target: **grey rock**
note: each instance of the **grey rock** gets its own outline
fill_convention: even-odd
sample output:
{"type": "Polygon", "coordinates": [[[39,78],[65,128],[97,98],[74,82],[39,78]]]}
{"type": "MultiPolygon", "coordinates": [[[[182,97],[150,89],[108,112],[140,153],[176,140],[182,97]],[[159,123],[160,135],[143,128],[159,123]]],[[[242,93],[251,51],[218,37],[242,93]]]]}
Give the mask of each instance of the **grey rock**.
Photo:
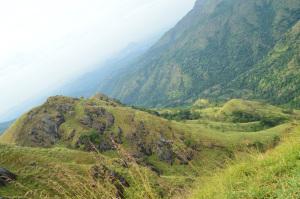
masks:
{"type": "Polygon", "coordinates": [[[165,161],[170,164],[173,164],[176,157],[176,155],[173,150],[172,147],[172,143],[171,141],[164,139],[166,138],[162,138],[158,141],[157,146],[157,150],[158,156],[160,160],[165,161]]]}
{"type": "Polygon", "coordinates": [[[7,170],[8,169],[0,168],[0,187],[3,186],[4,186],[8,183],[17,179],[17,176],[13,173],[7,170]]]}

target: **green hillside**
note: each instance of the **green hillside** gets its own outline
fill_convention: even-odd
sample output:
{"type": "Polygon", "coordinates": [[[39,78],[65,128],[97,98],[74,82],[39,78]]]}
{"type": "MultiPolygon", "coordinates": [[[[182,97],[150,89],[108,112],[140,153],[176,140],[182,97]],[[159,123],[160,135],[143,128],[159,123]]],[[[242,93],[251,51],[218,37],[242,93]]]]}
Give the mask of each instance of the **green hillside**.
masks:
{"type": "Polygon", "coordinates": [[[216,105],[207,102],[206,107],[199,107],[199,102],[192,106],[178,108],[155,110],[139,110],[128,107],[99,94],[89,99],[81,99],[58,96],[49,98],[45,104],[30,111],[17,120],[0,138],[0,167],[4,167],[17,175],[17,180],[0,187],[0,197],[50,198],[167,198],[180,197],[184,198],[189,194],[191,187],[201,187],[207,184],[201,181],[209,177],[211,173],[228,168],[229,164],[239,162],[240,157],[249,158],[254,153],[262,154],[278,146],[298,128],[299,113],[295,111],[289,111],[259,102],[239,100],[232,100],[224,104],[216,105]],[[185,115],[186,111],[199,115],[198,119],[164,119],[164,113],[171,115],[185,115]],[[242,116],[243,120],[236,120],[237,113],[242,116]]]}
{"type": "Polygon", "coordinates": [[[280,104],[289,103],[296,107],[300,107],[300,87],[299,89],[300,81],[300,21],[298,21],[288,33],[276,44],[274,48],[265,58],[249,71],[235,79],[233,82],[228,85],[228,88],[222,91],[223,94],[229,96],[238,96],[249,95],[253,98],[263,98],[273,103],[280,104]]]}
{"type": "Polygon", "coordinates": [[[292,199],[300,197],[299,189],[300,185],[300,177],[299,175],[300,169],[299,150],[300,152],[299,133],[299,123],[295,123],[293,127],[289,129],[286,133],[290,135],[283,140],[281,145],[265,154],[252,154],[252,156],[247,158],[241,157],[227,168],[223,171],[220,171],[206,178],[206,182],[204,185],[203,181],[199,181],[197,185],[188,198],[193,199],[210,199],[225,198],[236,199],[245,198],[249,199],[256,198],[290,198],[292,199]]]}
{"type": "Polygon", "coordinates": [[[157,106],[180,105],[184,103],[190,103],[200,97],[226,99],[231,97],[256,98],[260,97],[271,102],[283,104],[288,102],[297,103],[297,94],[299,90],[298,81],[299,41],[296,24],[300,18],[300,2],[296,0],[255,0],[251,1],[229,0],[198,0],[193,9],[172,29],[168,32],[146,53],[129,67],[128,71],[117,74],[108,82],[104,82],[100,85],[101,91],[126,103],[144,106],[157,106]],[[281,92],[273,95],[276,90],[281,92]],[[244,88],[244,80],[247,83],[244,88]],[[226,92],[221,93],[226,88],[226,92]]]}

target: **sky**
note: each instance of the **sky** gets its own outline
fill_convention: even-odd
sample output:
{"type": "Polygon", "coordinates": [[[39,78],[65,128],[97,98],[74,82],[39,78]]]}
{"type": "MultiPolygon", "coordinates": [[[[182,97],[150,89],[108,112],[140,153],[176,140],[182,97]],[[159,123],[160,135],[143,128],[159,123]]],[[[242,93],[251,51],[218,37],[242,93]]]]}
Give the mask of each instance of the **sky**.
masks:
{"type": "Polygon", "coordinates": [[[144,41],[152,36],[172,27],[193,7],[195,0],[25,0],[0,0],[0,7],[0,103],[0,116],[14,107],[18,106],[28,99],[32,98],[41,93],[56,87],[77,75],[84,73],[122,49],[132,42],[144,41]]]}

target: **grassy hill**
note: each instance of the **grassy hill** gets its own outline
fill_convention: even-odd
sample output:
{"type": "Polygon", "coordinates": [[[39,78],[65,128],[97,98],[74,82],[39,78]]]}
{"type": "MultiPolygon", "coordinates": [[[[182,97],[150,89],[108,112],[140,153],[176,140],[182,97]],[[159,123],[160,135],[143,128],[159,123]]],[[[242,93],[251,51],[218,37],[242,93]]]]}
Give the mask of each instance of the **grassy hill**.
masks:
{"type": "Polygon", "coordinates": [[[197,185],[188,198],[195,199],[236,198],[236,199],[243,198],[299,198],[300,196],[299,190],[300,184],[300,178],[299,174],[300,168],[299,152],[300,148],[299,137],[299,123],[295,123],[286,133],[287,135],[280,145],[264,154],[252,154],[248,158],[240,157],[232,163],[224,170],[218,172],[205,179],[205,184],[203,181],[199,181],[197,185]]]}
{"type": "Polygon", "coordinates": [[[158,107],[179,105],[192,102],[200,97],[215,99],[229,99],[233,97],[254,98],[265,99],[273,103],[284,104],[290,102],[296,105],[299,93],[298,79],[299,53],[298,23],[300,18],[300,4],[298,0],[276,0],[272,1],[264,0],[243,1],[235,0],[198,0],[193,8],[174,28],[169,31],[149,50],[131,65],[128,70],[114,76],[111,81],[101,83],[102,92],[119,99],[127,104],[132,104],[142,106],[154,106],[158,107]]]}
{"type": "Polygon", "coordinates": [[[182,108],[143,111],[125,106],[102,95],[97,95],[89,99],[81,99],[58,96],[49,98],[45,104],[30,111],[17,120],[0,138],[0,165],[18,175],[17,181],[0,188],[0,196],[5,197],[48,198],[140,198],[159,198],[186,197],[189,193],[191,187],[201,187],[209,183],[201,181],[210,178],[211,174],[221,170],[225,172],[229,165],[242,162],[241,157],[247,160],[253,153],[262,154],[281,146],[298,125],[299,113],[295,111],[289,111],[263,103],[240,100],[233,100],[221,105],[210,104],[205,107],[191,106],[183,109],[201,115],[196,119],[166,120],[163,113],[167,112],[172,115],[182,114],[182,108]],[[245,117],[243,121],[237,121],[232,119],[236,112],[242,112],[256,117],[245,117]],[[273,121],[274,116],[281,118],[271,125],[264,122],[269,119],[273,121]]]}

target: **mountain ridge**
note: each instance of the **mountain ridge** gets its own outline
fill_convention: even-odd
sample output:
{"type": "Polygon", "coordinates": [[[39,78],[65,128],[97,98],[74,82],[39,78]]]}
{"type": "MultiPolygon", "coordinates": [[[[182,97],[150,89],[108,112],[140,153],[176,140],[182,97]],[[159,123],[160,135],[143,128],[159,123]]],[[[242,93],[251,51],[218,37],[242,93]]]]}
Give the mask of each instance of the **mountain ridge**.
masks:
{"type": "MultiPolygon", "coordinates": [[[[249,71],[267,55],[284,36],[300,19],[300,8],[299,1],[291,0],[286,1],[280,0],[273,1],[259,0],[251,1],[223,0],[215,0],[213,1],[197,1],[194,7],[174,28],[169,31],[140,58],[132,64],[132,69],[118,74],[111,79],[113,83],[102,82],[101,91],[108,95],[119,99],[125,103],[143,106],[163,106],[178,105],[184,103],[190,103],[198,98],[208,96],[210,90],[222,89],[238,76],[249,71]]],[[[212,96],[222,99],[222,96],[212,96]]]]}

